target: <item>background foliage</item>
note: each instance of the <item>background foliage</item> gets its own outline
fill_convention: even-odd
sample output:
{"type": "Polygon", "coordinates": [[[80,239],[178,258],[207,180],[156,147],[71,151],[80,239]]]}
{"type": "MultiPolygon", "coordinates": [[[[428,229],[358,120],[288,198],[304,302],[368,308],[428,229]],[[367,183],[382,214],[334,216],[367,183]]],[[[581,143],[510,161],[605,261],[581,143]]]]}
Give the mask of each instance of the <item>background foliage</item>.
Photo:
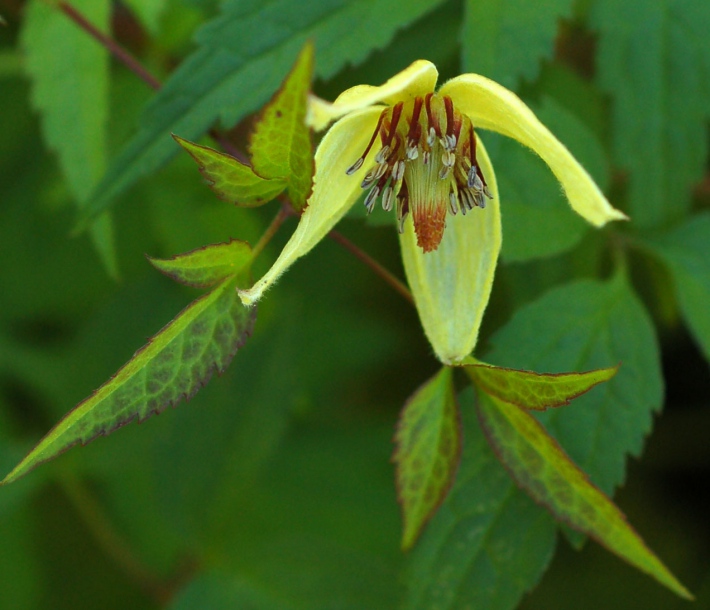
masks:
{"type": "MultiPolygon", "coordinates": [[[[570,211],[544,164],[513,142],[483,134],[498,175],[503,211],[504,251],[477,356],[499,365],[560,372],[623,364],[617,376],[567,407],[541,417],[547,428],[600,487],[610,493],[626,482],[616,499],[648,543],[698,596],[696,608],[710,608],[710,531],[707,520],[710,323],[710,172],[708,161],[710,102],[710,4],[702,0],[467,0],[328,0],[306,4],[292,0],[73,0],[71,5],[133,53],[164,85],[156,93],[55,7],[36,0],[0,0],[0,100],[0,198],[0,462],[7,473],[60,417],[113,374],[143,344],[201,292],[177,285],[153,269],[142,254],[162,258],[233,237],[255,243],[276,211],[276,204],[253,210],[237,209],[214,197],[169,132],[195,140],[214,127],[243,148],[250,118],[277,88],[306,39],[316,42],[315,91],[329,100],[351,84],[381,82],[419,57],[435,61],[444,79],[464,71],[480,72],[517,91],[590,171],[615,206],[628,212],[633,222],[594,232],[570,211]],[[72,237],[76,222],[98,213],[90,230],[72,237]]],[[[465,608],[679,608],[686,604],[601,549],[564,530],[514,485],[489,448],[476,421],[471,390],[459,394],[464,426],[463,458],[453,490],[412,551],[399,551],[400,523],[390,460],[395,419],[408,396],[438,369],[412,307],[335,242],[327,240],[286,276],[259,306],[255,332],[224,374],[179,408],[70,452],[0,491],[0,605],[9,608],[465,608]]],[[[389,218],[356,210],[338,229],[401,277],[398,243],[389,218]]],[[[264,270],[296,223],[291,219],[256,263],[255,276],[264,270]]]]}

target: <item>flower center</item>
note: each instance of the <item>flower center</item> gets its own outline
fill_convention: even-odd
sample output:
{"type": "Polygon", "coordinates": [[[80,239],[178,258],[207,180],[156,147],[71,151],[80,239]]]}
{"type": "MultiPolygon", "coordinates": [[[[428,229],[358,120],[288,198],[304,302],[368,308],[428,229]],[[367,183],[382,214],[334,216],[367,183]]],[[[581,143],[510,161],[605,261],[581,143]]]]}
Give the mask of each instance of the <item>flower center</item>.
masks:
{"type": "Polygon", "coordinates": [[[377,199],[381,198],[383,210],[390,211],[395,205],[399,231],[403,231],[404,221],[411,210],[418,245],[425,252],[436,251],[442,239],[447,211],[454,215],[460,211],[464,214],[475,207],[485,208],[486,198],[493,199],[476,160],[476,140],[472,123],[468,117],[456,111],[450,98],[432,93],[406,102],[400,102],[383,110],[371,139],[364,153],[346,172],[351,175],[360,169],[379,135],[381,146],[374,159],[375,163],[366,174],[360,187],[369,190],[364,202],[369,214],[373,210],[377,199]]]}

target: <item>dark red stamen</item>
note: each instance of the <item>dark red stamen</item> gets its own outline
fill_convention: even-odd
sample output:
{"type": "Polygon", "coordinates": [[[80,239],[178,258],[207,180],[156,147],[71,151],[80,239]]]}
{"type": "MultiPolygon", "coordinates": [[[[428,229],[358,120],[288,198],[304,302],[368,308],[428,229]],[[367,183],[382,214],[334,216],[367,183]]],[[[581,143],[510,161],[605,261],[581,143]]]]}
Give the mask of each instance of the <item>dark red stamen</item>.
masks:
{"type": "Polygon", "coordinates": [[[455,135],[455,128],[454,109],[452,100],[447,96],[443,97],[444,102],[447,120],[447,135],[455,135]]]}
{"type": "Polygon", "coordinates": [[[410,127],[407,138],[410,143],[414,141],[418,142],[421,134],[421,127],[419,123],[419,118],[423,104],[423,99],[420,97],[415,97],[414,104],[410,121],[410,127]]]}
{"type": "Polygon", "coordinates": [[[373,145],[382,125],[384,119],[389,109],[384,109],[379,117],[377,125],[373,133],[369,143],[361,156],[362,160],[366,158],[373,145]]]}
{"type": "Polygon", "coordinates": [[[431,106],[431,100],[434,93],[428,93],[425,98],[425,104],[427,115],[429,127],[433,127],[437,136],[441,138],[441,131],[439,127],[438,121],[435,120],[431,106]]]}
{"type": "Polygon", "coordinates": [[[398,102],[392,109],[392,114],[389,131],[386,141],[383,142],[383,146],[391,143],[395,135],[398,124],[401,117],[403,106],[403,102],[398,102]]]}

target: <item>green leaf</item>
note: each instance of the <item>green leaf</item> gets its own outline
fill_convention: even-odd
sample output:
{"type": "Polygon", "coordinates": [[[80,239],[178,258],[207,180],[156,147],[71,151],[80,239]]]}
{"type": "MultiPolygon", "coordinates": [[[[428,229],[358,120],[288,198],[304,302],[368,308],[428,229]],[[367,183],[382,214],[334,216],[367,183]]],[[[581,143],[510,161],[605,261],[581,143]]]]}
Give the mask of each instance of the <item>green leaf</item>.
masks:
{"type": "Polygon", "coordinates": [[[314,172],[314,159],[310,131],[305,122],[308,101],[313,71],[313,45],[309,42],[304,47],[291,71],[280,89],[262,111],[251,137],[250,149],[255,172],[267,178],[280,178],[288,181],[288,190],[290,199],[295,209],[299,211],[304,208],[312,188],[312,179],[314,172]]]}
{"type": "MultiPolygon", "coordinates": [[[[37,1],[28,3],[21,39],[26,57],[26,68],[32,80],[32,103],[41,114],[43,135],[48,147],[57,152],[60,165],[73,196],[81,207],[88,205],[90,194],[106,170],[106,125],[108,116],[109,60],[107,51],[55,7],[37,1]]],[[[118,271],[112,227],[110,217],[102,217],[91,228],[92,239],[109,273],[116,278],[118,271]]],[[[110,0],[77,0],[71,4],[101,31],[106,32],[108,28],[111,4],[110,0]]]]}
{"type": "Polygon", "coordinates": [[[147,30],[154,34],[158,32],[161,17],[169,0],[124,0],[124,2],[131,10],[147,30]]]}
{"type": "Polygon", "coordinates": [[[710,304],[710,222],[710,213],[705,212],[690,218],[688,221],[659,238],[644,240],[655,254],[660,256],[671,271],[682,313],[689,327],[703,351],[706,358],[710,361],[710,316],[708,316],[708,304],[710,304]]]}
{"type": "Polygon", "coordinates": [[[305,4],[296,0],[250,1],[232,0],[222,4],[222,14],[202,27],[197,34],[198,49],[175,71],[145,111],[140,130],[110,167],[108,174],[96,190],[87,216],[91,216],[106,208],[112,199],[131,185],[140,177],[150,173],[168,161],[174,153],[168,135],[171,131],[195,140],[219,119],[228,128],[264,103],[278,86],[307,39],[314,40],[317,60],[316,76],[327,79],[348,63],[354,65],[362,62],[373,49],[385,46],[397,31],[439,4],[443,0],[414,0],[401,4],[394,11],[389,0],[330,0],[305,4]]]}
{"type": "Polygon", "coordinates": [[[495,456],[482,434],[475,415],[473,392],[470,388],[459,395],[465,439],[461,463],[454,485],[444,502],[428,525],[409,557],[410,561],[405,577],[407,595],[403,607],[407,610],[459,610],[463,608],[479,608],[487,610],[512,610],[516,608],[523,594],[536,584],[550,561],[555,545],[555,523],[551,516],[518,488],[495,456]]]}
{"type": "MultiPolygon", "coordinates": [[[[44,138],[49,146],[58,153],[60,164],[72,191],[79,201],[85,202],[94,186],[105,170],[106,158],[106,124],[108,112],[108,55],[105,49],[73,23],[57,9],[43,2],[30,2],[27,7],[21,41],[26,55],[26,68],[32,80],[32,103],[41,115],[44,138]]],[[[102,32],[107,32],[111,4],[109,0],[77,0],[71,4],[102,32]]]]}
{"type": "Polygon", "coordinates": [[[172,405],[189,398],[205,385],[215,371],[222,372],[251,332],[256,310],[248,310],[242,306],[235,289],[235,281],[227,279],[206,295],[193,302],[162,330],[104,385],[65,416],[0,484],[10,483],[40,464],[50,460],[77,443],[86,444],[98,436],[107,434],[121,426],[135,420],[140,422],[172,405]]]}
{"type": "Polygon", "coordinates": [[[596,74],[600,86],[613,97],[611,133],[616,164],[629,172],[629,214],[635,226],[644,227],[660,226],[683,217],[691,204],[691,187],[702,175],[707,157],[706,121],[710,114],[710,92],[706,84],[710,77],[710,47],[706,42],[710,24],[710,2],[675,0],[632,0],[620,3],[615,0],[597,0],[592,7],[592,23],[599,31],[597,47],[596,74]]]}
{"type": "Polygon", "coordinates": [[[418,389],[406,404],[401,414],[395,436],[396,447],[393,460],[396,464],[396,477],[399,500],[402,506],[403,522],[402,549],[407,550],[413,546],[425,524],[433,515],[451,486],[460,459],[461,443],[461,433],[458,409],[453,386],[451,368],[443,368],[440,372],[418,389]]]}
{"type": "Polygon", "coordinates": [[[591,537],[635,567],[648,574],[683,598],[694,599],[690,593],[648,548],[613,502],[591,483],[585,474],[575,465],[535,418],[515,405],[481,394],[477,403],[479,418],[488,439],[496,453],[518,483],[537,501],[544,505],[559,519],[591,537]]]}
{"type": "Polygon", "coordinates": [[[589,391],[593,387],[612,378],[618,372],[618,366],[581,373],[540,374],[536,372],[498,367],[482,363],[474,363],[463,367],[476,386],[497,399],[525,409],[540,410],[568,405],[570,401],[589,391]]]}
{"type": "Polygon", "coordinates": [[[644,440],[651,430],[654,412],[659,411],[663,399],[662,376],[658,346],[653,326],[646,312],[623,275],[618,275],[608,282],[583,280],[554,289],[518,311],[508,323],[489,340],[494,349],[485,354],[487,361],[511,368],[557,372],[601,368],[620,361],[621,366],[616,376],[590,393],[579,397],[571,408],[550,410],[537,416],[572,458],[606,494],[610,494],[623,481],[627,454],[640,455],[644,440]]]}
{"type": "Polygon", "coordinates": [[[287,183],[284,179],[266,179],[256,174],[253,169],[229,155],[204,146],[199,145],[174,135],[174,139],[189,153],[198,164],[200,171],[210,187],[221,199],[242,207],[252,207],[259,206],[272,200],[286,189],[287,183]]]}
{"type": "Polygon", "coordinates": [[[147,257],[154,267],[169,277],[183,284],[199,288],[205,288],[218,283],[230,277],[242,274],[248,267],[251,261],[251,248],[247,243],[237,240],[232,240],[227,243],[213,244],[164,260],[147,257]]]}
{"type": "Polygon", "coordinates": [[[511,89],[516,89],[520,78],[535,80],[539,72],[542,60],[552,56],[560,18],[569,15],[573,2],[569,0],[539,0],[533,3],[523,0],[467,0],[462,35],[462,63],[464,71],[478,73],[493,79],[511,89]]]}

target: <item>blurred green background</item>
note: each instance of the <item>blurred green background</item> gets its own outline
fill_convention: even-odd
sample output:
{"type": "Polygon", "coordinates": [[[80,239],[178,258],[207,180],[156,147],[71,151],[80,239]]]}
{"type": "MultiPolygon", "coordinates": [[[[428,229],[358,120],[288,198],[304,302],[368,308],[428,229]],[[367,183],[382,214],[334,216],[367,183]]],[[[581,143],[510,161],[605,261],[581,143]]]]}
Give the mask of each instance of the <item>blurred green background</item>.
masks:
{"type": "MultiPolygon", "coordinates": [[[[337,243],[327,240],[296,265],[259,306],[256,332],[228,369],[186,404],[68,453],[0,491],[0,607],[9,609],[118,608],[396,608],[404,597],[409,559],[399,551],[400,521],[390,460],[394,424],[405,399],[438,369],[413,308],[337,243]]],[[[204,185],[191,159],[183,154],[125,191],[112,208],[113,237],[98,248],[88,234],[73,235],[79,199],[86,200],[102,173],[67,180],[67,158],[48,130],[68,141],[85,137],[70,121],[49,129],[46,108],[36,100],[40,70],[28,68],[44,35],[38,19],[32,32],[24,28],[31,2],[0,0],[0,86],[0,465],[6,474],[60,417],[112,375],[147,340],[199,294],[156,273],[143,256],[166,257],[235,236],[254,244],[277,210],[271,206],[244,211],[218,201],[204,185]]],[[[391,24],[391,37],[342,58],[340,67],[315,83],[316,92],[328,99],[353,84],[381,82],[419,57],[433,60],[444,78],[477,67],[519,92],[584,163],[619,208],[634,210],[633,190],[616,133],[627,129],[613,109],[631,102],[598,76],[600,29],[616,7],[616,27],[628,30],[642,22],[649,36],[665,22],[636,18],[633,9],[708,17],[703,1],[609,2],[472,2],[419,2],[407,12],[396,4],[360,2],[364,20],[352,26],[362,39],[373,21],[391,24]],[[524,20],[540,40],[510,44],[524,20]],[[485,17],[498,11],[498,34],[485,17]],[[512,26],[500,14],[515,14],[512,26]]],[[[709,369],[701,348],[682,317],[668,268],[639,250],[628,251],[631,278],[659,332],[666,400],[641,460],[632,459],[616,502],[661,558],[698,597],[695,608],[710,608],[709,369]]],[[[614,259],[606,241],[573,216],[545,166],[514,144],[484,135],[496,165],[503,200],[505,244],[481,345],[520,308],[573,277],[605,277],[614,259]]],[[[560,535],[556,554],[540,585],[519,604],[526,610],[613,608],[675,609],[687,605],[592,542],[577,553],[560,535]]],[[[218,1],[154,0],[111,4],[111,34],[163,80],[194,51],[193,31],[218,13],[218,1]]],[[[708,139],[710,53],[679,31],[669,39],[698,63],[697,146],[667,112],[642,128],[668,137],[661,147],[699,148],[688,174],[674,169],[686,159],[654,159],[648,184],[659,171],[688,202],[648,222],[650,236],[710,207],[708,139]]],[[[105,153],[108,165],[133,133],[151,90],[114,60],[107,92],[105,153]]],[[[402,278],[397,238],[389,219],[356,212],[338,230],[402,278]]],[[[692,78],[684,55],[671,46],[663,66],[687,80],[692,78]]],[[[296,222],[291,218],[260,260],[256,275],[272,261],[296,222]]],[[[631,46],[629,79],[642,78],[645,66],[631,46]]],[[[241,144],[249,125],[245,120],[232,135],[241,144]]],[[[489,607],[518,607],[516,598],[489,607]]]]}

